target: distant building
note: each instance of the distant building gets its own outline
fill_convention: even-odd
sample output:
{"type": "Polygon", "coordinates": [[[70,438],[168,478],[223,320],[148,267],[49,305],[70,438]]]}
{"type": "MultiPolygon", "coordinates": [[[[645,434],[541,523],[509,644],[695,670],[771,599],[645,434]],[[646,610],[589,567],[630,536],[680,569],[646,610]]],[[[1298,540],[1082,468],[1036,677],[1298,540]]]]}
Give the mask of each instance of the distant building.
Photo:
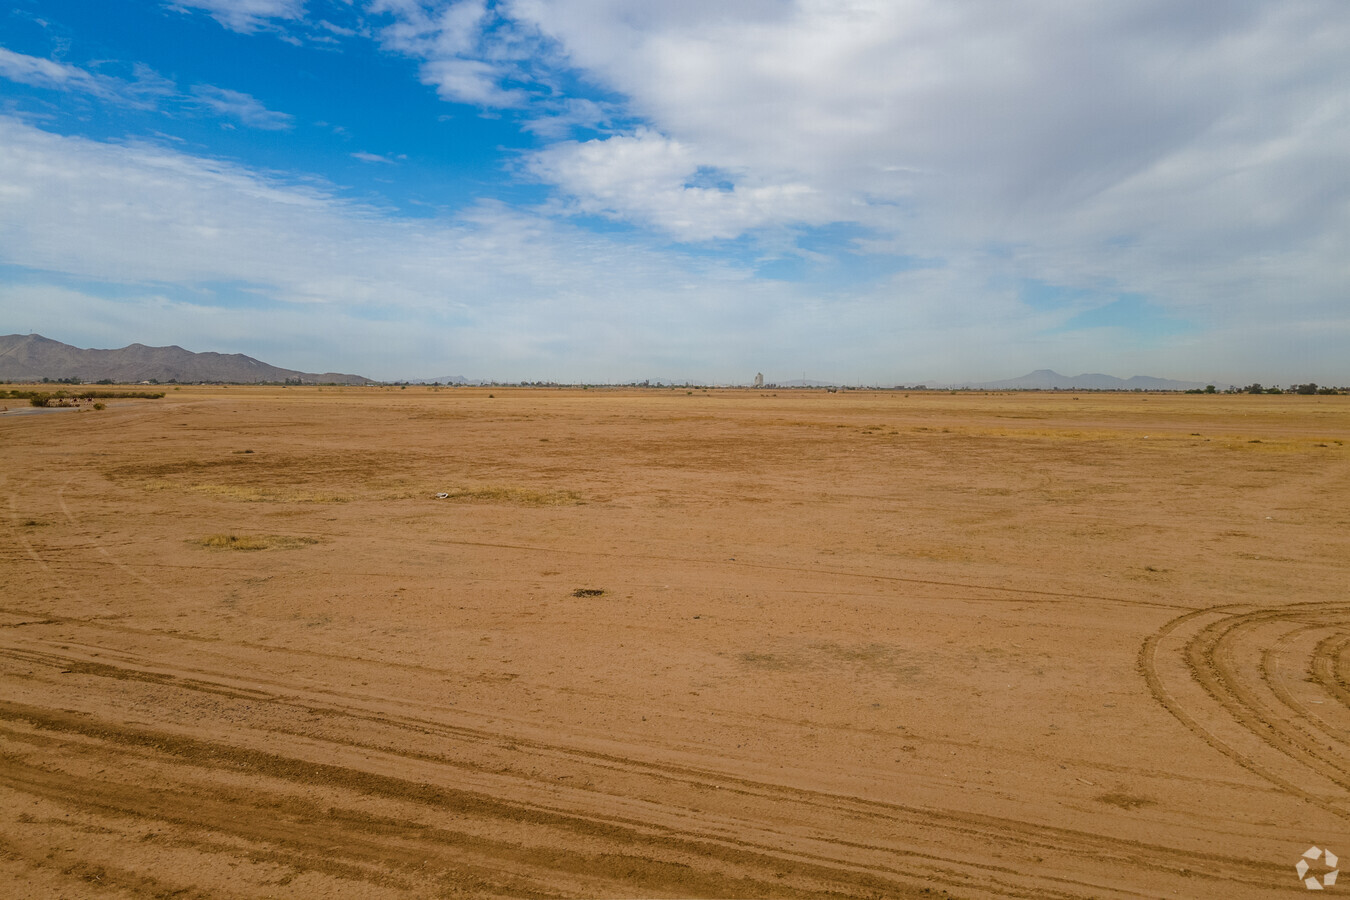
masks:
{"type": "Polygon", "coordinates": [[[757,373],[754,379],[754,387],[759,388],[764,387],[764,377],[762,373],[757,373]]]}

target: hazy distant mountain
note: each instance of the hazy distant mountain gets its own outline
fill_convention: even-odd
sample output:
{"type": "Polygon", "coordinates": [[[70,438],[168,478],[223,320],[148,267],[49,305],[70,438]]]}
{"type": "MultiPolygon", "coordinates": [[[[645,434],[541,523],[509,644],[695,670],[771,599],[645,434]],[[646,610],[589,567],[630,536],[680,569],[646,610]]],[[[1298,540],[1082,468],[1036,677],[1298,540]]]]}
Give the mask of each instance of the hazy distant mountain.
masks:
{"type": "MultiPolygon", "coordinates": [[[[1094,390],[1135,390],[1180,391],[1205,388],[1205,383],[1180,381],[1146,376],[1135,376],[1128,379],[1102,374],[1082,374],[1074,376],[1065,376],[1048,369],[1042,369],[1017,378],[998,381],[961,384],[956,387],[992,390],[1042,390],[1065,389],[1094,390]]],[[[1228,385],[1217,385],[1221,390],[1228,385]]]]}
{"type": "Polygon", "coordinates": [[[153,381],[248,383],[298,381],[308,383],[366,384],[371,381],[359,375],[332,373],[314,374],[276,367],[241,354],[195,353],[176,346],[148,347],[138,343],[116,350],[81,349],[34,334],[16,335],[0,336],[0,379],[11,381],[39,381],[44,377],[54,380],[74,377],[86,382],[108,379],[118,383],[153,381]]]}
{"type": "Polygon", "coordinates": [[[462,375],[456,375],[454,376],[442,376],[438,377],[408,380],[408,384],[418,384],[423,385],[440,384],[445,385],[456,384],[460,385],[479,384],[480,382],[471,380],[462,375]]]}

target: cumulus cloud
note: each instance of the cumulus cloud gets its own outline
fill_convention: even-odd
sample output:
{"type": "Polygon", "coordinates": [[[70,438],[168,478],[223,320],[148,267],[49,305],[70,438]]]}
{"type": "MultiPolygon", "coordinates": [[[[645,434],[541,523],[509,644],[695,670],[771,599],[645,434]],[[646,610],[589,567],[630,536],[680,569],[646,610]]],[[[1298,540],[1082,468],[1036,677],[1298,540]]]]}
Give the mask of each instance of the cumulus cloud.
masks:
{"type": "Polygon", "coordinates": [[[753,228],[784,223],[819,224],[838,216],[829,199],[805,183],[752,183],[753,179],[742,179],[738,185],[724,180],[713,186],[698,183],[706,170],[689,147],[648,130],[640,130],[635,134],[591,141],[558,143],[532,156],[526,165],[532,174],[563,189],[573,199],[576,211],[635,221],[666,232],[683,241],[732,239],[753,228]]]}
{"type": "Polygon", "coordinates": [[[489,9],[486,0],[457,0],[451,3],[425,2],[421,0],[375,0],[369,8],[373,14],[390,16],[393,20],[380,33],[385,48],[421,60],[421,81],[434,86],[443,99],[489,108],[512,108],[525,106],[529,99],[528,92],[509,84],[529,80],[524,71],[525,63],[534,57],[539,46],[520,31],[519,25],[489,9]]]}
{"type": "Polygon", "coordinates": [[[614,0],[516,0],[503,5],[518,32],[537,36],[586,79],[626,98],[626,113],[646,125],[585,143],[562,142],[537,152],[524,169],[557,187],[569,210],[626,220],[686,240],[729,238],[777,227],[851,221],[867,231],[857,249],[982,265],[991,277],[1022,277],[1107,292],[1136,291],[1189,316],[1291,303],[1318,316],[1344,301],[1350,228],[1350,192],[1341,160],[1350,155],[1349,19],[1334,0],[1293,4],[1236,3],[1186,9],[1160,0],[1090,4],[1071,8],[1049,0],[850,2],[628,4],[614,0]],[[691,172],[726,172],[729,190],[707,190],[691,172]]]}
{"type": "Polygon", "coordinates": [[[1201,306],[1230,301],[1232,285],[1293,277],[1307,302],[1330,302],[1327,291],[1347,274],[1337,248],[1350,239],[1343,160],[1350,152],[1350,101],[1342,87],[1350,77],[1350,20],[1333,0],[1278,5],[1244,2],[1184,10],[1162,0],[1099,3],[1069,9],[1051,0],[848,2],[630,4],[616,0],[515,0],[490,7],[481,1],[382,0],[376,7],[392,17],[385,45],[424,60],[423,75],[449,99],[503,108],[533,103],[527,128],[556,141],[576,114],[550,95],[560,66],[626,99],[623,115],[646,124],[587,142],[557,142],[525,161],[524,171],[557,187],[567,209],[629,221],[689,241],[737,237],[761,229],[851,221],[871,233],[859,248],[944,259],[993,247],[1014,272],[1048,281],[1157,293],[1164,303],[1201,306]],[[727,173],[721,190],[700,186],[697,172],[727,173]]]}

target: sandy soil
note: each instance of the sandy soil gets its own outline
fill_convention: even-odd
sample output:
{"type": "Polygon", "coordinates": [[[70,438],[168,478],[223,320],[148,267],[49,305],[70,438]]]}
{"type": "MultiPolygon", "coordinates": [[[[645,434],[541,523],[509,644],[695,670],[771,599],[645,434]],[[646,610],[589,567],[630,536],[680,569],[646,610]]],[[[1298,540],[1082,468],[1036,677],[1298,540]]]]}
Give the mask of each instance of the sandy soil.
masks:
{"type": "Polygon", "coordinates": [[[113,400],[107,410],[0,419],[0,894],[11,897],[419,897],[423,896],[1233,898],[1304,894],[1293,866],[1311,843],[1350,856],[1350,397],[505,390],[183,388],[158,401],[113,400]]]}

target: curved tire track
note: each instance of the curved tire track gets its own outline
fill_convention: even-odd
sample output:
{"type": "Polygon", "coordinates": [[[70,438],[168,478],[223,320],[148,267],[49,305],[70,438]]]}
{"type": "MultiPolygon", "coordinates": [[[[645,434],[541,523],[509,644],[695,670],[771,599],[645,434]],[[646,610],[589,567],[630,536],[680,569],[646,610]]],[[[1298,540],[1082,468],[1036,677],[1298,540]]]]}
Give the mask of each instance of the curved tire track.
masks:
{"type": "Polygon", "coordinates": [[[1316,602],[1254,609],[1235,605],[1194,611],[1173,619],[1146,640],[1139,653],[1139,667],[1154,698],[1203,741],[1248,771],[1343,819],[1350,819],[1350,731],[1333,723],[1332,719],[1350,720],[1350,707],[1342,669],[1346,649],[1350,644],[1350,603],[1316,602]],[[1319,697],[1301,699],[1289,685],[1288,672],[1297,673],[1305,691],[1319,690],[1319,697]],[[1314,713],[1310,703],[1324,708],[1314,713]]]}

